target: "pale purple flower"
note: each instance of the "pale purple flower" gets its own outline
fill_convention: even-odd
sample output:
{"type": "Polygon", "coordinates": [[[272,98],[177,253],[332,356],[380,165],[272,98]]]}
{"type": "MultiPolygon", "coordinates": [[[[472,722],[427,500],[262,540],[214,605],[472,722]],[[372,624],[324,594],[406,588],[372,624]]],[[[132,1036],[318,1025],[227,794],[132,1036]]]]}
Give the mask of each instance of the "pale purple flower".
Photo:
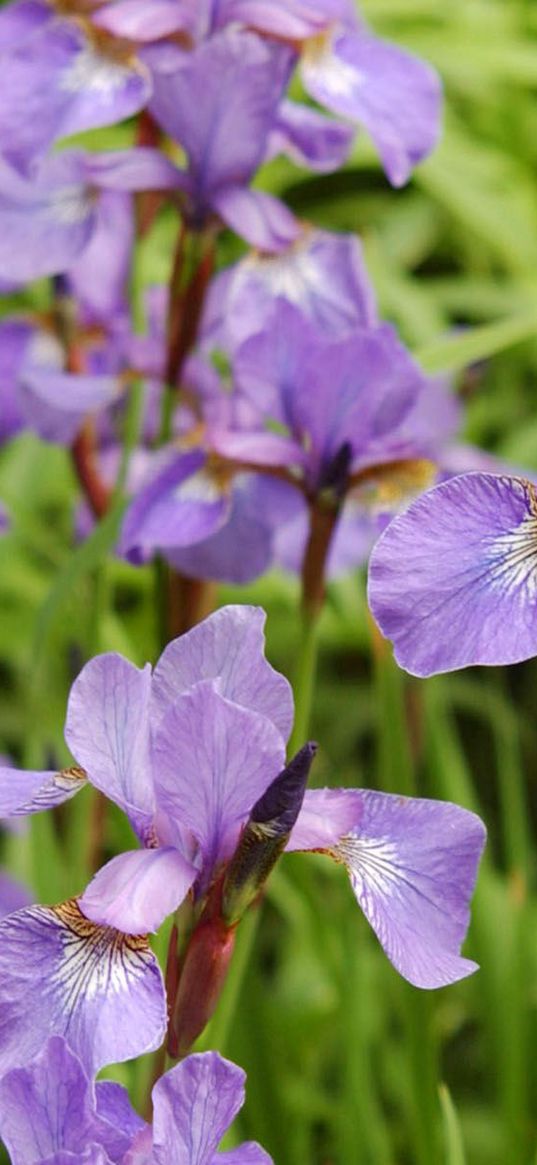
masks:
{"type": "MultiPolygon", "coordinates": [[[[214,881],[239,851],[241,830],[249,821],[266,820],[266,806],[276,794],[293,713],[289,684],[262,658],[262,611],[243,606],[224,608],[166,648],[154,672],[138,669],[118,655],[99,656],[87,664],[74,684],[69,701],[66,730],[68,744],[90,780],[125,810],[144,848],[117,856],[95,875],[76,908],[77,966],[84,966],[83,924],[90,950],[95,923],[102,924],[104,938],[124,932],[123,943],[144,930],[155,930],[191,889],[196,903],[202,903],[214,881]]],[[[468,905],[485,834],[478,817],[453,805],[352,790],[316,790],[307,794],[286,848],[321,851],[347,865],[356,896],[393,964],[407,979],[421,987],[437,987],[469,974],[476,966],[458,955],[468,924],[468,905]]],[[[37,974],[25,957],[29,948],[54,970],[37,1004],[38,1016],[69,1011],[65,991],[69,950],[61,952],[63,907],[22,911],[0,924],[0,983],[10,1006],[10,1021],[0,1039],[5,1063],[39,1045],[43,1021],[34,1017],[30,1035],[23,1024],[21,988],[37,974]]],[[[84,781],[84,773],[26,774],[0,769],[0,813],[29,813],[62,800],[84,781]]],[[[94,1001],[70,1027],[88,1058],[88,1024],[92,1020],[92,1040],[106,1038],[104,1024],[94,1034],[94,1001]]],[[[90,1048],[95,1062],[103,1063],[103,1049],[90,1048]]],[[[304,786],[292,811],[296,818],[304,786]]],[[[108,1022],[116,1004],[110,997],[108,1022]]]]}
{"type": "Polygon", "coordinates": [[[250,409],[249,424],[242,430],[211,424],[209,436],[213,449],[224,456],[262,468],[286,468],[308,496],[315,496],[322,488],[343,450],[347,453],[347,489],[372,467],[431,456],[453,423],[455,407],[446,393],[424,376],[389,325],[355,328],[352,333],[335,339],[321,334],[290,302],[276,300],[270,320],[259,334],[249,337],[236,352],[233,366],[238,417],[250,409]],[[434,419],[435,410],[440,410],[440,418],[434,419]]]}
{"type": "MultiPolygon", "coordinates": [[[[105,331],[98,344],[94,342],[87,354],[87,373],[78,375],[65,370],[65,349],[54,332],[23,317],[6,318],[0,325],[0,403],[3,407],[4,426],[0,430],[0,440],[9,438],[26,426],[45,440],[65,444],[73,442],[86,415],[100,413],[120,400],[125,387],[120,374],[124,365],[124,316],[120,314],[108,319],[109,331],[105,331]]],[[[101,304],[105,296],[106,282],[103,278],[101,304]]]]}
{"type": "MultiPolygon", "coordinates": [[[[196,365],[191,383],[198,405],[197,419],[206,422],[195,447],[182,451],[175,446],[155,457],[154,469],[130,505],[123,526],[119,549],[134,562],[144,561],[158,550],[188,573],[236,582],[250,580],[276,559],[287,565],[303,554],[306,539],[308,503],[337,482],[341,501],[351,495],[351,505],[341,537],[350,531],[359,535],[359,554],[334,546],[334,561],[363,561],[365,523],[367,548],[381,531],[378,506],[373,506],[369,520],[368,473],[380,482],[377,492],[382,503],[382,473],[389,485],[384,510],[392,511],[400,496],[429,483],[440,451],[456,427],[459,415],[456,400],[442,384],[426,379],[389,325],[335,327],[335,335],[319,329],[314,318],[318,297],[313,294],[311,315],[304,314],[286,298],[273,299],[271,309],[262,292],[256,307],[264,326],[232,349],[233,392],[223,392],[214,372],[202,378],[196,365]],[[213,538],[210,557],[195,551],[213,538]],[[197,564],[189,563],[190,548],[194,548],[197,564]],[[255,498],[263,501],[256,511],[255,498]],[[235,527],[240,512],[240,531],[235,527]]],[[[370,312],[366,288],[360,304],[354,285],[355,311],[370,312]]],[[[255,293],[251,319],[255,320],[255,293]]]]}
{"type": "Polygon", "coordinates": [[[522,478],[472,472],[447,481],[421,497],[391,523],[375,547],[370,563],[369,598],[371,609],[384,635],[393,640],[397,662],[415,675],[428,675],[474,664],[513,663],[537,654],[537,497],[535,485],[522,478]]]}
{"type": "Polygon", "coordinates": [[[218,0],[215,25],[222,25],[229,21],[239,21],[268,37],[285,38],[301,50],[301,74],[305,88],[312,97],[335,114],[364,126],[377,148],[389,180],[397,187],[406,182],[415,164],[428,155],[437,143],[440,123],[441,91],[439,80],[433,69],[416,57],[394,45],[375,36],[358,16],[353,0],[322,0],[318,3],[290,0],[270,4],[262,0],[218,0]]]}
{"type": "Polygon", "coordinates": [[[41,155],[58,139],[119,121],[136,113],[147,103],[151,90],[150,73],[146,66],[135,58],[127,46],[92,36],[91,26],[80,19],[61,18],[47,3],[27,2],[4,6],[0,14],[0,152],[9,160],[22,168],[41,155]]]}
{"type": "Polygon", "coordinates": [[[249,1141],[221,1157],[217,1150],[221,1139],[244,1101],[245,1072],[213,1051],[190,1056],[159,1078],[152,1091],[153,1123],[149,1126],[132,1108],[128,1094],[122,1086],[108,1081],[93,1082],[91,1073],[62,1037],[55,1036],[48,1041],[40,1055],[30,1064],[12,1069],[0,1079],[0,1133],[10,1153],[12,1165],[142,1165],[216,1165],[219,1160],[244,1165],[270,1165],[270,1158],[259,1145],[249,1141]]]}
{"type": "Polygon", "coordinates": [[[194,227],[202,227],[216,215],[251,244],[270,250],[278,250],[288,245],[299,234],[299,227],[290,211],[274,196],[250,188],[250,182],[266,154],[270,135],[277,125],[277,111],[293,66],[293,53],[286,47],[265,42],[254,34],[233,27],[222,31],[190,52],[178,50],[155,60],[151,112],[163,129],[184,148],[188,166],[182,177],[186,216],[194,227]]]}
{"type": "MultiPolygon", "coordinates": [[[[104,191],[127,192],[151,189],[176,189],[178,171],[164,155],[148,147],[100,154],[89,154],[79,150],[66,150],[36,162],[28,173],[21,173],[0,156],[0,268],[6,277],[19,281],[31,280],[45,275],[67,272],[83,259],[89,261],[84,253],[104,227],[102,215],[110,212],[108,202],[101,215],[99,194],[104,191]]],[[[124,243],[120,233],[118,245],[123,254],[124,243]]]]}

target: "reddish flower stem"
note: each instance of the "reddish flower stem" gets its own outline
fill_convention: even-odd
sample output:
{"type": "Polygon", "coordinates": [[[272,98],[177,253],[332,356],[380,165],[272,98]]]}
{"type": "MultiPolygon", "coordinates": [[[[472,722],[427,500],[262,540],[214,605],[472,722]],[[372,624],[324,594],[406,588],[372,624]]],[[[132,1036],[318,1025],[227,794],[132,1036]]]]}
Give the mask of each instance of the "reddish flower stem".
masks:
{"type": "MultiPolygon", "coordinates": [[[[163,405],[161,436],[166,441],[171,435],[173,411],[177,398],[183,365],[196,340],[207,289],[213,271],[215,251],[213,230],[193,234],[183,221],[179,232],[170,279],[167,330],[167,349],[165,370],[166,396],[163,405]]],[[[214,609],[215,587],[211,582],[186,576],[166,568],[166,635],[168,639],[174,638],[192,627],[214,609]]]]}
{"type": "Polygon", "coordinates": [[[237,924],[227,925],[221,915],[222,879],[213,887],[203,912],[190,938],[181,968],[170,1017],[167,1046],[169,1055],[175,1059],[186,1055],[209,1021],[215,1009],[226,978],[233,951],[237,924]]]}
{"type": "Polygon", "coordinates": [[[94,425],[88,418],[84,423],[71,448],[72,459],[79,482],[94,516],[97,520],[101,519],[108,511],[112,492],[109,486],[104,483],[99,471],[94,425]]]}
{"type": "Polygon", "coordinates": [[[310,619],[317,619],[323,606],[325,595],[325,576],[326,562],[339,514],[339,507],[324,504],[316,498],[310,501],[310,516],[309,535],[303,562],[301,575],[302,581],[302,611],[310,619]]]}

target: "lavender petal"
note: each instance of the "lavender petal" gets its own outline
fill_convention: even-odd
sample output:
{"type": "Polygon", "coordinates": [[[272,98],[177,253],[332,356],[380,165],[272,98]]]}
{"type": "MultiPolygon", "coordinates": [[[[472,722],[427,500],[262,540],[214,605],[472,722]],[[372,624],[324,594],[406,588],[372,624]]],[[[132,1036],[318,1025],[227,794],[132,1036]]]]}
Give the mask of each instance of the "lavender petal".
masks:
{"type": "MultiPolygon", "coordinates": [[[[13,1069],[0,1079],[0,1121],[3,1139],[11,1154],[13,1165],[26,1165],[30,1162],[39,1162],[55,1152],[62,1151],[75,1153],[90,1146],[92,1142],[108,1152],[113,1160],[120,1160],[130,1145],[130,1125],[126,1130],[118,1123],[113,1124],[96,1114],[93,1088],[79,1060],[62,1037],[52,1036],[39,1056],[26,1066],[13,1069]]],[[[125,1116],[124,1109],[120,1111],[116,1106],[115,1116],[125,1116]]]]}
{"type": "Polygon", "coordinates": [[[379,793],[368,790],[316,790],[307,794],[288,848],[301,848],[322,849],[347,867],[355,896],[392,964],[404,978],[416,986],[428,989],[443,986],[475,972],[476,964],[460,956],[460,948],[468,929],[470,900],[485,839],[485,827],[476,815],[453,804],[379,793]],[[329,840],[342,826],[344,831],[335,842],[329,840]]]}
{"type": "Polygon", "coordinates": [[[537,654],[537,621],[535,599],[537,584],[537,496],[534,485],[524,479],[474,473],[450,479],[422,496],[390,524],[375,547],[370,561],[369,598],[372,612],[384,634],[393,640],[398,663],[414,674],[422,676],[475,664],[493,665],[516,662],[537,654]]]}
{"type": "Polygon", "coordinates": [[[86,664],[72,686],[68,703],[65,730],[66,741],[77,759],[85,758],[88,779],[136,820],[142,829],[151,823],[154,802],[149,755],[149,730],[148,719],[151,682],[151,670],[148,664],[141,670],[119,655],[111,653],[95,657],[86,664]]]}
{"type": "Polygon", "coordinates": [[[284,766],[284,743],[281,735],[268,718],[221,697],[216,681],[204,680],[178,698],[161,720],[154,736],[153,758],[158,806],[193,833],[200,845],[208,878],[216,865],[233,852],[241,824],[247,818],[251,807],[284,766]]]}
{"type": "Polygon", "coordinates": [[[97,926],[84,917],[73,899],[54,907],[34,907],[17,912],[0,922],[0,1075],[17,1066],[24,1066],[41,1051],[50,1034],[64,1036],[88,1073],[93,1074],[106,1064],[131,1058],[157,1048],[163,1040],[166,1026],[166,1004],[161,972],[145,938],[124,935],[112,928],[97,926]]]}
{"type": "Polygon", "coordinates": [[[176,699],[201,680],[213,679],[218,681],[218,692],[228,700],[266,716],[279,730],[286,740],[289,734],[293,718],[293,700],[291,688],[287,680],[270,665],[264,656],[265,639],[263,630],[267,615],[261,608],[237,605],[222,608],[184,635],[168,644],[158,662],[153,676],[152,699],[154,703],[153,720],[157,723],[176,699]]]}
{"type": "Polygon", "coordinates": [[[133,935],[156,931],[167,916],[177,908],[185,897],[197,874],[196,868],[186,861],[176,849],[168,847],[126,852],[115,857],[98,871],[79,900],[80,907],[85,916],[97,923],[118,928],[125,933],[133,935]]]}
{"type": "Polygon", "coordinates": [[[406,182],[414,165],[430,153],[438,141],[440,124],[441,90],[438,76],[428,65],[405,51],[362,30],[335,33],[332,43],[327,40],[323,51],[315,42],[303,56],[302,75],[306,89],[317,100],[335,113],[351,118],[364,125],[378,148],[386,172],[392,184],[398,187],[406,182]]]}

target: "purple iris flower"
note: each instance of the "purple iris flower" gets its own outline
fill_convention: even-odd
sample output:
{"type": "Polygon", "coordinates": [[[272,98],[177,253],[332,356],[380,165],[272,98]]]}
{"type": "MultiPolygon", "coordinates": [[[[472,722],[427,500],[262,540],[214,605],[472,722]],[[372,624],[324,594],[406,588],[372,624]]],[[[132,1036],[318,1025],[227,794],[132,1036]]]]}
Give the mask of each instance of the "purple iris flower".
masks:
{"type": "Polygon", "coordinates": [[[158,551],[177,569],[189,577],[207,578],[232,583],[245,584],[265,573],[273,563],[275,531],[295,513],[300,502],[294,489],[285,483],[257,473],[238,472],[217,462],[201,446],[185,452],[169,450],[162,467],[162,456],[154,456],[153,464],[146,462],[144,478],[125,516],[118,551],[135,564],[144,563],[158,551]]]}
{"type": "MultiPolygon", "coordinates": [[[[0,403],[2,407],[2,424],[0,430],[0,441],[8,439],[22,428],[29,427],[45,440],[65,444],[73,442],[87,414],[99,414],[120,400],[126,387],[126,362],[129,339],[122,307],[108,318],[106,330],[102,325],[90,335],[92,319],[97,316],[97,293],[90,311],[87,307],[83,313],[89,320],[89,331],[82,319],[78,342],[86,365],[85,375],[67,372],[64,346],[51,328],[32,323],[24,317],[6,318],[0,325],[0,403]]],[[[104,268],[100,296],[100,311],[108,296],[104,268]]]]}
{"type": "Polygon", "coordinates": [[[153,1122],[149,1126],[132,1108],[128,1094],[122,1086],[108,1081],[93,1082],[86,1067],[61,1037],[53,1036],[31,1064],[12,1069],[0,1079],[0,1132],[11,1156],[12,1165],[180,1165],[216,1165],[221,1160],[233,1165],[270,1165],[271,1159],[259,1145],[250,1141],[221,1156],[217,1151],[221,1139],[244,1102],[245,1074],[241,1069],[215,1052],[192,1055],[163,1075],[152,1088],[153,1122]]]}
{"type": "Polygon", "coordinates": [[[216,24],[239,21],[268,37],[285,38],[302,50],[301,70],[304,86],[312,97],[335,114],[363,125],[376,145],[389,180],[397,187],[406,182],[414,165],[428,155],[437,143],[440,123],[441,91],[438,76],[428,65],[396,46],[373,35],[357,15],[352,0],[321,0],[315,3],[302,0],[282,0],[270,4],[260,0],[219,0],[216,9],[216,24]]]}
{"type": "MultiPolygon", "coordinates": [[[[176,189],[178,172],[171,162],[156,150],[141,148],[100,154],[87,154],[80,150],[67,150],[43,159],[34,165],[28,174],[22,174],[0,157],[0,268],[5,276],[18,281],[31,280],[46,275],[68,271],[80,260],[89,261],[87,251],[98,234],[106,230],[102,215],[111,215],[109,199],[102,208],[99,195],[103,191],[127,192],[151,189],[176,189]]],[[[120,232],[117,249],[124,254],[124,240],[120,232]]]]}
{"type": "Polygon", "coordinates": [[[203,226],[212,216],[217,215],[249,242],[264,249],[277,250],[289,244],[299,234],[299,227],[290,211],[277,198],[260,191],[251,191],[249,184],[267,152],[270,133],[276,128],[278,108],[293,68],[294,55],[286,46],[267,43],[252,33],[231,28],[218,33],[191,52],[177,50],[155,59],[151,112],[163,129],[184,148],[187,158],[187,169],[182,177],[187,216],[195,227],[203,226]]]}
{"type": "MultiPolygon", "coordinates": [[[[244,581],[257,575],[276,557],[287,566],[291,562],[284,543],[289,543],[294,561],[303,552],[308,528],[308,504],[331,487],[331,475],[337,473],[341,499],[353,493],[345,530],[353,526],[359,538],[360,558],[380,531],[377,506],[367,521],[372,491],[389,514],[401,497],[431,482],[433,460],[459,422],[456,402],[441,384],[426,379],[389,326],[356,327],[332,336],[319,331],[315,321],[281,297],[274,302],[261,331],[245,340],[233,351],[233,393],[224,393],[213,373],[214,386],[207,393],[207,376],[197,395],[204,426],[196,447],[180,452],[170,448],[133,501],[125,517],[120,547],[134,561],[143,561],[157,550],[189,573],[203,569],[202,577],[229,579],[229,567],[243,571],[232,575],[230,581],[244,581]],[[265,522],[264,555],[258,554],[254,528],[251,545],[243,522],[240,539],[232,523],[237,504],[255,495],[264,508],[247,505],[255,523],[265,522]],[[190,550],[217,536],[210,560],[197,556],[196,567],[189,561],[190,550]]],[[[335,558],[349,560],[349,552],[335,548],[335,558]]],[[[365,295],[355,310],[370,311],[365,295]]],[[[260,297],[260,315],[268,309],[260,297]]]]}
{"type": "Polygon", "coordinates": [[[383,633],[393,641],[397,660],[407,671],[423,676],[476,664],[494,665],[519,661],[537,654],[537,625],[535,596],[537,592],[537,492],[535,484],[523,478],[485,473],[471,473],[453,478],[425,494],[390,524],[375,548],[370,562],[369,601],[374,615],[383,633]]]}
{"type": "Polygon", "coordinates": [[[318,495],[345,449],[347,489],[377,467],[404,460],[432,456],[439,434],[432,416],[434,405],[443,411],[442,438],[446,424],[451,426],[454,412],[449,398],[424,376],[389,325],[367,328],[355,328],[352,334],[334,340],[318,333],[309,320],[284,300],[277,300],[269,323],[258,335],[248,338],[235,354],[234,369],[237,400],[255,416],[244,431],[210,427],[212,447],[221,454],[259,468],[286,469],[308,497],[318,495]]]}
{"type": "Polygon", "coordinates": [[[140,483],[125,517],[118,550],[136,564],[149,560],[157,550],[175,567],[187,575],[244,584],[266,571],[272,562],[274,530],[296,510],[296,491],[285,482],[254,473],[235,471],[235,467],[213,456],[204,432],[209,424],[228,427],[237,411],[234,396],[224,391],[215,369],[201,359],[191,358],[186,365],[181,379],[186,398],[192,401],[193,408],[181,407],[176,414],[177,437],[174,443],[148,457],[144,481],[140,483]]]}
{"type": "Polygon", "coordinates": [[[134,56],[130,45],[98,34],[80,11],[73,20],[55,14],[51,5],[38,0],[22,1],[3,7],[0,16],[0,150],[8,160],[23,168],[46,151],[58,139],[119,121],[136,113],[147,103],[151,90],[150,71],[134,56]]]}
{"type": "MultiPolygon", "coordinates": [[[[87,779],[125,810],[143,848],[116,856],[98,872],[78,902],[19,911],[0,923],[0,1000],[6,1020],[0,1032],[0,1060],[3,1070],[25,1062],[41,1048],[48,1033],[63,1035],[91,1071],[106,1062],[131,1056],[163,1039],[161,985],[141,933],[156,929],[189,893],[197,912],[239,849],[241,833],[250,820],[266,822],[271,792],[284,768],[285,745],[293,715],[290,685],[263,659],[263,612],[257,608],[224,608],[166,648],[155,669],[139,669],[117,654],[103,655],[89,662],[73,685],[68,705],[65,738],[82,768],[56,773],[0,771],[0,813],[13,816],[35,812],[74,795],[87,779]],[[34,1002],[28,1013],[28,990],[34,1002]]],[[[425,988],[439,987],[471,973],[476,965],[458,954],[469,922],[469,901],[485,836],[478,817],[454,805],[356,790],[315,790],[307,793],[301,811],[302,784],[287,849],[321,851],[347,867],[355,895],[392,963],[408,981],[425,988]]]]}

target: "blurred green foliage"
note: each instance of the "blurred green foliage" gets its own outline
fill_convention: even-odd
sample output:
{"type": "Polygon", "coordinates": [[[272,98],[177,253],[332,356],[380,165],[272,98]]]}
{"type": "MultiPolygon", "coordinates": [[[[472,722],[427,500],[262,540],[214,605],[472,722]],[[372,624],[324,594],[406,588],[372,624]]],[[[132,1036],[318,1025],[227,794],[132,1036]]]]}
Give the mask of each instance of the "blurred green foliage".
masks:
{"type": "MultiPolygon", "coordinates": [[[[220,1009],[204,1039],[248,1069],[248,1100],[236,1133],[262,1141],[279,1165],[531,1165],[537,1162],[536,1076],[537,962],[535,661],[498,672],[476,670],[428,681],[408,681],[372,637],[361,576],[332,586],[322,624],[320,675],[312,731],[322,746],[314,771],[316,783],[357,784],[452,799],[483,813],[490,835],[465,953],[481,962],[481,972],[459,986],[423,995],[396,977],[359,914],[343,873],[319,858],[286,857],[271,879],[260,917],[243,924],[238,953],[220,1009]]],[[[361,7],[375,29],[436,64],[445,82],[446,112],[443,144],[403,191],[390,190],[365,139],[360,137],[349,165],[337,175],[312,178],[281,162],[272,164],[258,180],[281,193],[301,216],[329,228],[360,232],[384,317],[391,318],[430,371],[450,373],[466,404],[466,437],[521,466],[537,471],[537,197],[537,9],[532,0],[366,0],[361,7]]],[[[24,436],[1,452],[0,494],[13,515],[13,533],[0,541],[0,748],[22,764],[36,766],[67,760],[62,734],[66,697],[72,677],[88,654],[118,649],[138,664],[157,655],[158,624],[152,569],[137,570],[109,556],[114,530],[108,526],[72,555],[75,484],[67,454],[24,436]]],[[[42,902],[81,890],[87,875],[87,825],[91,795],[85,793],[59,815],[34,819],[28,836],[3,838],[3,857],[15,874],[28,879],[42,902]]],[[[269,655],[275,666],[292,675],[298,595],[296,581],[274,575],[245,590],[222,588],[220,600],[261,602],[268,610],[269,655]]],[[[137,274],[143,286],[168,275],[172,221],[165,215],[144,247],[137,274]]],[[[109,812],[106,843],[109,854],[129,843],[118,813],[109,812]]],[[[145,1065],[116,1073],[142,1095],[145,1065]]],[[[117,130],[93,136],[98,145],[118,144],[117,130]]],[[[235,257],[237,244],[229,237],[222,247],[222,263],[235,257]]],[[[45,303],[47,291],[42,284],[32,292],[34,302],[45,303]]]]}

